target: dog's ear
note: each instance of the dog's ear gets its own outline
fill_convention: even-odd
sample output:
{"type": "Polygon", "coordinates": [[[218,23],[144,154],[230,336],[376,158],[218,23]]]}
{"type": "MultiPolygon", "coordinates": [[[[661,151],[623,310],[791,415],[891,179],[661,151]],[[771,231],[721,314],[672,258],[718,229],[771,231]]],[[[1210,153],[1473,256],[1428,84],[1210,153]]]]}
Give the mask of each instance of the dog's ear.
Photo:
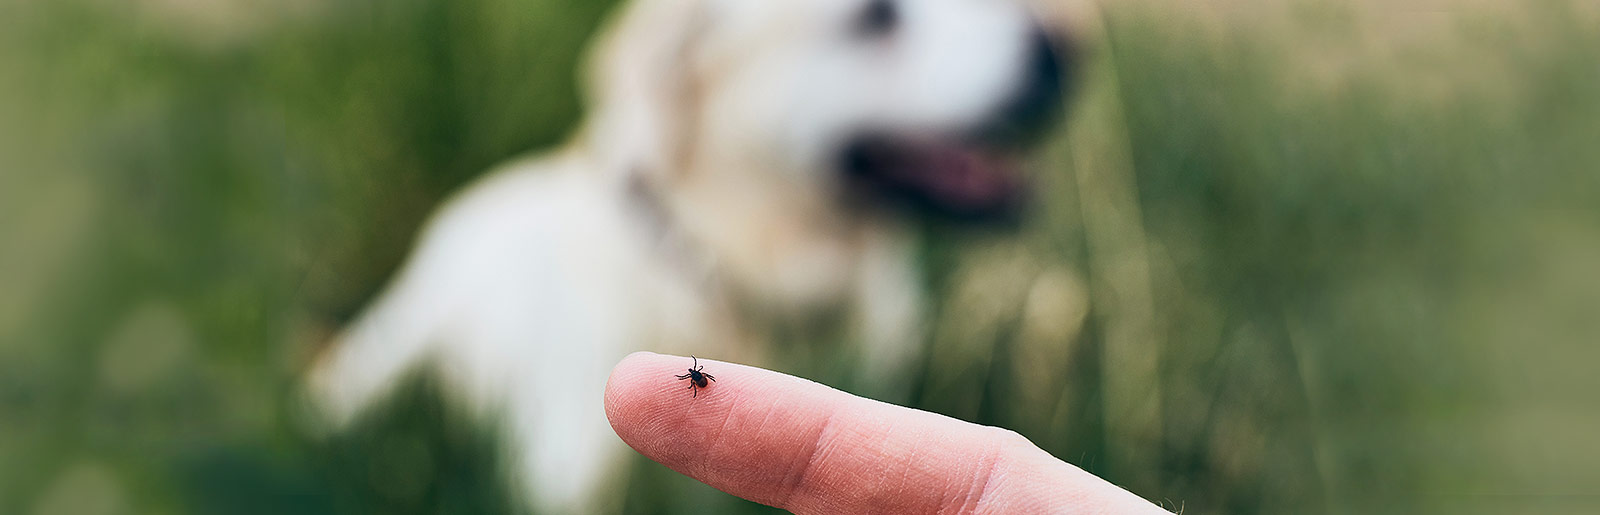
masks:
{"type": "Polygon", "coordinates": [[[694,41],[705,23],[705,0],[633,0],[605,29],[603,38],[589,56],[587,92],[589,112],[581,137],[610,173],[661,175],[673,174],[683,159],[684,148],[692,134],[691,116],[694,41]]]}

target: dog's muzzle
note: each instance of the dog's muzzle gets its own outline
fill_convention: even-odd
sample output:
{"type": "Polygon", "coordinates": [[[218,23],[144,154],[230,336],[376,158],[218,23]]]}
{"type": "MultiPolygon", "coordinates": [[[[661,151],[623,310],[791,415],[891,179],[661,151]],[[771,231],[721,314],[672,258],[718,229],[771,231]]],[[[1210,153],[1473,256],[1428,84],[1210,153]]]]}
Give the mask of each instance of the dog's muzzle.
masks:
{"type": "Polygon", "coordinates": [[[1069,82],[1072,63],[1062,58],[1071,54],[1063,51],[1042,31],[1034,31],[1018,87],[985,123],[950,134],[900,134],[893,131],[866,131],[850,139],[842,149],[839,166],[852,199],[865,201],[869,198],[891,201],[932,217],[962,222],[1011,224],[1017,221],[1026,205],[1028,183],[1020,165],[1022,153],[1037,143],[1058,118],[1069,82]]]}

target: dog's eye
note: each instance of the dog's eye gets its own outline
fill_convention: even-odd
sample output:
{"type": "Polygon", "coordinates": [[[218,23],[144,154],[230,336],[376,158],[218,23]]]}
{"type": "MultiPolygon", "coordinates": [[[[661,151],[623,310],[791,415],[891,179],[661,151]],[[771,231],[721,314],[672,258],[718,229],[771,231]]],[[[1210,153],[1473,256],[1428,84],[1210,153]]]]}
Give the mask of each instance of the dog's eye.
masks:
{"type": "Polygon", "coordinates": [[[893,31],[899,21],[898,7],[894,0],[870,0],[861,12],[856,22],[856,29],[859,34],[869,37],[881,37],[893,31]]]}

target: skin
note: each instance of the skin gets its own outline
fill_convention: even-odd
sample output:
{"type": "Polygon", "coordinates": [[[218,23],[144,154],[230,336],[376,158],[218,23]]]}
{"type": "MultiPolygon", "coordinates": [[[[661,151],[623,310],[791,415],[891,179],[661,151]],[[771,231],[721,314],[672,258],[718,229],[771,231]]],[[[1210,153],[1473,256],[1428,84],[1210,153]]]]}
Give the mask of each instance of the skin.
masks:
{"type": "Polygon", "coordinates": [[[613,429],[629,445],[650,459],[730,494],[800,514],[847,513],[1168,513],[1157,506],[1047,453],[1013,431],[963,422],[949,417],[857,397],[811,381],[763,369],[707,360],[721,380],[704,391],[706,399],[690,399],[674,376],[685,367],[684,357],[641,352],[627,356],[614,368],[605,390],[605,409],[613,429]]]}

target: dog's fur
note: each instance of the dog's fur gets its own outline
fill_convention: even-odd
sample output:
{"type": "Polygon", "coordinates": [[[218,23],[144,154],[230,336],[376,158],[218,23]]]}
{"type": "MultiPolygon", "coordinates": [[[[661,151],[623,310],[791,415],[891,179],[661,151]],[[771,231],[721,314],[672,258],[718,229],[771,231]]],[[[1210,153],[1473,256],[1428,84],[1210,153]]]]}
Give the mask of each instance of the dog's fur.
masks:
{"type": "Polygon", "coordinates": [[[762,362],[763,336],[748,312],[802,313],[829,306],[849,306],[860,331],[864,375],[892,388],[917,350],[920,293],[907,229],[892,204],[928,207],[971,219],[1012,215],[1022,185],[993,169],[1030,110],[1049,111],[1060,84],[1055,55],[1045,51],[1043,25],[1021,3],[998,0],[892,0],[887,24],[870,0],[636,0],[610,30],[594,61],[589,118],[571,142],[553,153],[503,166],[449,201],[429,222],[414,253],[393,282],[317,363],[308,379],[310,392],[336,428],[348,423],[410,368],[428,358],[460,399],[505,418],[523,489],[544,510],[583,510],[624,447],[608,426],[600,401],[606,376],[623,354],[642,349],[762,362]]]}

